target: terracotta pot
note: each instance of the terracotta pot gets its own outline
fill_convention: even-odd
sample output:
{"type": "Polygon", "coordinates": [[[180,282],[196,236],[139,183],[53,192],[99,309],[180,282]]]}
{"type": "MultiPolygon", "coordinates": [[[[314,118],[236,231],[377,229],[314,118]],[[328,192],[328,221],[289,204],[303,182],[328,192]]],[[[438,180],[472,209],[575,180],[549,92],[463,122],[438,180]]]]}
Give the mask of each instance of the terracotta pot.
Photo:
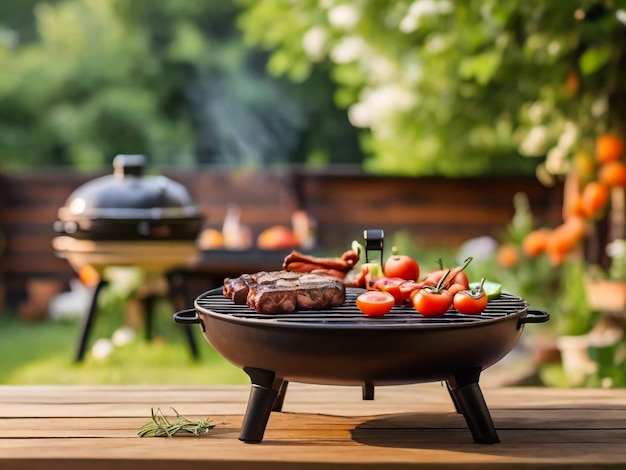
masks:
{"type": "Polygon", "coordinates": [[[626,281],[601,280],[587,279],[585,282],[585,286],[587,298],[587,303],[590,308],[594,310],[605,311],[622,311],[626,310],[626,281]]]}

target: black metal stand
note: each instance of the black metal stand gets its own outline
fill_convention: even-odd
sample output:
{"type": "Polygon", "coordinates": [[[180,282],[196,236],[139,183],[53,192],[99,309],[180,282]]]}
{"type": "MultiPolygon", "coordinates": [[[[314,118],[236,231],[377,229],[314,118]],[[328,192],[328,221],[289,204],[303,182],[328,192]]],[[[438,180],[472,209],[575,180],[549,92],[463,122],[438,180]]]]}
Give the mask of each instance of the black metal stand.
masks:
{"type": "MultiPolygon", "coordinates": [[[[74,359],[75,362],[83,362],[89,338],[94,322],[98,312],[98,302],[102,289],[106,287],[109,283],[107,280],[101,279],[95,288],[87,315],[84,317],[80,332],[78,344],[74,359]]],[[[151,341],[153,337],[154,309],[156,302],[157,296],[151,295],[143,299],[143,310],[145,334],[146,341],[151,341]]],[[[186,325],[181,325],[193,359],[196,360],[199,358],[199,352],[191,328],[186,325]]]]}
{"type": "Polygon", "coordinates": [[[484,444],[490,444],[499,443],[500,441],[480,388],[478,382],[481,370],[462,374],[457,374],[452,378],[448,380],[448,384],[450,393],[456,408],[463,415],[474,440],[474,442],[484,444]]]}
{"type": "Polygon", "coordinates": [[[84,317],[80,332],[78,347],[75,356],[75,362],[80,362],[84,359],[87,343],[98,308],[98,300],[101,290],[108,285],[108,281],[101,279],[96,286],[94,291],[89,309],[87,315],[84,317]]]}
{"type": "Polygon", "coordinates": [[[273,410],[278,411],[282,408],[282,402],[287,385],[284,380],[276,377],[273,371],[262,369],[244,367],[244,371],[247,373],[251,380],[251,386],[250,395],[239,436],[239,440],[248,443],[258,443],[262,441],[264,434],[270,415],[273,410]],[[282,391],[282,398],[277,400],[280,391],[282,391]]]}
{"type": "MultiPolygon", "coordinates": [[[[272,411],[282,411],[283,403],[289,381],[277,377],[273,371],[248,367],[243,368],[251,380],[251,390],[239,437],[241,441],[248,443],[261,443],[272,411]]],[[[484,444],[494,444],[500,441],[480,388],[478,382],[481,370],[455,374],[446,380],[447,387],[457,412],[462,414],[472,435],[474,442],[484,444]]],[[[364,401],[374,399],[374,384],[367,383],[362,388],[364,401]]]]}

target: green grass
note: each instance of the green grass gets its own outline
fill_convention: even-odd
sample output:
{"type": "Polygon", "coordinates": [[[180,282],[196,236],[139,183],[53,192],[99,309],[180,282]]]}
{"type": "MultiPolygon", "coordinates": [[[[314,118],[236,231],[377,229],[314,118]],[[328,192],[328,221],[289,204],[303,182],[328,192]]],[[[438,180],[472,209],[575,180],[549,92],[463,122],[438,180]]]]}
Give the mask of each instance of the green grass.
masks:
{"type": "Polygon", "coordinates": [[[130,343],[114,349],[113,353],[104,359],[96,359],[91,353],[91,347],[98,338],[110,338],[113,332],[122,325],[120,313],[100,312],[94,327],[85,359],[81,364],[73,361],[79,332],[79,322],[64,320],[48,320],[37,322],[23,322],[11,314],[0,315],[0,384],[22,385],[59,384],[79,385],[86,384],[161,384],[190,385],[246,384],[250,381],[243,371],[224,360],[206,341],[197,327],[192,328],[201,355],[198,361],[193,360],[178,324],[173,323],[170,309],[160,309],[155,318],[155,339],[150,342],[144,340],[142,331],[138,331],[136,338],[130,343]]]}

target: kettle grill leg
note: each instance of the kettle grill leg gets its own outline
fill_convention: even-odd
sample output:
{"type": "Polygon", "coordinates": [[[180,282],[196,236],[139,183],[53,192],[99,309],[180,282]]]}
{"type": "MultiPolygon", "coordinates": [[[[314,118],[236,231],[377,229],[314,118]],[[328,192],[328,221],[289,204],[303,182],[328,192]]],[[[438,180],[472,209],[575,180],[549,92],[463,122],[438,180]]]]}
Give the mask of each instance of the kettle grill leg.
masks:
{"type": "Polygon", "coordinates": [[[449,390],[456,408],[460,410],[464,417],[475,443],[490,444],[499,443],[500,441],[482,393],[478,383],[481,370],[477,370],[466,374],[456,374],[453,378],[448,380],[449,390]]]}
{"type": "Polygon", "coordinates": [[[276,377],[274,372],[263,369],[244,367],[244,371],[247,373],[251,380],[251,389],[246,411],[244,416],[240,433],[239,440],[248,443],[257,443],[261,442],[272,410],[276,407],[282,408],[282,400],[278,402],[279,390],[283,388],[284,380],[276,377]]]}
{"type": "Polygon", "coordinates": [[[83,361],[89,336],[94,321],[98,311],[98,299],[101,291],[108,283],[108,281],[101,279],[96,286],[92,297],[90,306],[87,315],[84,317],[80,333],[78,348],[75,355],[75,362],[81,362],[83,361]]]}

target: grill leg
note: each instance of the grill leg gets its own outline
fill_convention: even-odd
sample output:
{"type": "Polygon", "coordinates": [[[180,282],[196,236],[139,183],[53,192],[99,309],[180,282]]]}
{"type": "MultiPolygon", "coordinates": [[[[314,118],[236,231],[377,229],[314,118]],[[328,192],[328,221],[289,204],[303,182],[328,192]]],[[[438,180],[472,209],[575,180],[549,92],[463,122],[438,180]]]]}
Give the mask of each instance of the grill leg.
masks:
{"type": "Polygon", "coordinates": [[[146,342],[151,342],[153,338],[154,311],[154,309],[156,302],[156,296],[152,295],[148,295],[143,301],[143,309],[145,334],[145,338],[146,342]]]}
{"type": "MultiPolygon", "coordinates": [[[[193,305],[193,299],[189,299],[187,293],[185,286],[185,280],[183,274],[179,272],[169,273],[167,277],[169,288],[169,293],[170,299],[176,310],[179,311],[184,310],[189,305],[193,305]]],[[[192,358],[195,362],[199,359],[200,355],[193,332],[190,325],[181,325],[185,340],[187,341],[192,358]]]]}
{"type": "Polygon", "coordinates": [[[460,410],[466,421],[475,443],[492,444],[500,442],[490,414],[486,404],[481,390],[478,384],[478,380],[480,375],[480,370],[464,374],[457,374],[452,378],[448,380],[450,392],[456,407],[460,410]]]}
{"type": "Polygon", "coordinates": [[[244,416],[240,433],[239,440],[248,443],[257,443],[261,442],[272,410],[278,395],[278,389],[282,384],[282,379],[276,380],[274,372],[262,369],[244,367],[244,371],[248,374],[251,380],[251,389],[247,408],[244,416]]]}
{"type": "Polygon", "coordinates": [[[455,408],[455,409],[458,414],[462,414],[462,412],[458,404],[455,396],[448,381],[446,381],[446,386],[455,408]]]}
{"type": "Polygon", "coordinates": [[[80,333],[78,348],[75,355],[75,362],[81,362],[83,361],[89,336],[98,310],[98,300],[101,290],[109,283],[105,280],[101,279],[96,286],[92,298],[89,310],[86,316],[84,317],[80,333]]]}
{"type": "Polygon", "coordinates": [[[375,388],[375,387],[372,383],[366,382],[362,385],[362,400],[374,400],[375,388]]]}
{"type": "Polygon", "coordinates": [[[279,390],[272,407],[272,411],[280,412],[282,409],[289,382],[286,380],[282,380],[280,384],[279,390]]]}

